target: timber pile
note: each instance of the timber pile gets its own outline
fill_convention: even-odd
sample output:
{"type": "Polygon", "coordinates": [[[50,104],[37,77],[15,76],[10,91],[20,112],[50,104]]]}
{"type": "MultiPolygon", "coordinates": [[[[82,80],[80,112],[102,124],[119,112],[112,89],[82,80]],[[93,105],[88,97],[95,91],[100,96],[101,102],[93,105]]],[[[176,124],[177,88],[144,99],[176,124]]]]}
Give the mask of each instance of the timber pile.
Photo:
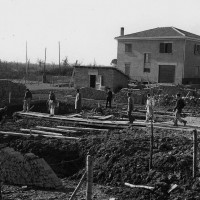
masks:
{"type": "Polygon", "coordinates": [[[46,127],[42,127],[38,126],[34,129],[25,129],[21,128],[20,131],[21,131],[20,133],[14,132],[12,132],[0,131],[0,134],[7,135],[17,136],[30,137],[30,136],[37,137],[41,137],[54,138],[58,139],[75,140],[80,140],[80,138],[76,137],[69,137],[57,132],[69,133],[76,132],[75,130],[68,130],[56,128],[46,127]],[[43,130],[38,130],[38,129],[42,129],[43,130]]]}
{"type": "Polygon", "coordinates": [[[70,117],[60,115],[56,115],[52,117],[48,116],[50,115],[45,113],[29,112],[28,113],[22,112],[16,112],[15,115],[18,116],[26,118],[47,119],[45,120],[54,121],[62,121],[74,124],[84,125],[91,126],[95,126],[103,128],[118,128],[122,129],[128,127],[128,121],[115,121],[103,120],[87,119],[75,117],[72,118],[70,117]]]}
{"type": "MultiPolygon", "coordinates": [[[[73,117],[75,118],[69,118],[65,116],[57,115],[50,117],[49,114],[43,113],[30,112],[26,113],[22,112],[17,112],[16,115],[21,117],[28,118],[46,119],[49,121],[63,121],[76,125],[81,125],[93,127],[97,127],[109,129],[124,129],[129,127],[130,126],[137,127],[141,127],[145,128],[150,126],[150,123],[146,123],[143,121],[138,120],[134,121],[131,125],[126,121],[114,121],[104,120],[106,121],[87,119],[79,118],[73,117]]],[[[170,122],[158,123],[158,122],[153,124],[154,127],[165,129],[183,131],[191,131],[195,129],[197,129],[197,131],[200,131],[200,127],[191,125],[174,127],[170,122]]],[[[58,126],[57,129],[48,127],[48,130],[60,132],[64,132],[58,129],[63,129],[68,130],[67,132],[71,130],[79,131],[85,129],[76,127],[71,127],[67,128],[67,127],[58,126]]]]}

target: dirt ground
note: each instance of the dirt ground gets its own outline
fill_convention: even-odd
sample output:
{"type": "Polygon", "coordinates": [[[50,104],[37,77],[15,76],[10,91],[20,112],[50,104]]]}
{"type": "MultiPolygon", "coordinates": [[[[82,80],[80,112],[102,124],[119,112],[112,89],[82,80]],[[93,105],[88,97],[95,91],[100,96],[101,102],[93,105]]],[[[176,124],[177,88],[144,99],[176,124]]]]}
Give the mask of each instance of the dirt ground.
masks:
{"type": "MultiPolygon", "coordinates": [[[[93,199],[104,200],[189,200],[200,200],[200,175],[199,170],[195,181],[192,176],[193,142],[191,139],[191,133],[171,130],[154,129],[153,164],[153,168],[149,170],[150,130],[143,128],[138,128],[131,126],[123,130],[111,130],[107,132],[92,131],[94,132],[83,131],[75,133],[69,133],[69,136],[76,136],[83,139],[80,141],[71,141],[56,139],[48,139],[40,137],[36,138],[31,137],[27,138],[17,136],[6,136],[0,135],[0,147],[11,147],[22,153],[26,153],[31,152],[44,159],[52,168],[59,178],[63,181],[64,189],[59,191],[46,191],[41,188],[28,187],[24,186],[15,186],[11,185],[5,181],[3,185],[2,192],[4,200],[61,200],[68,199],[77,185],[85,169],[86,157],[88,153],[93,157],[94,163],[94,176],[93,199]],[[127,183],[149,186],[155,187],[153,191],[137,188],[130,188],[124,185],[127,183]],[[178,187],[170,192],[168,192],[176,183],[178,187]]],[[[49,122],[45,120],[27,119],[13,119],[11,115],[13,108],[8,119],[1,129],[4,131],[13,131],[20,132],[20,128],[32,128],[36,126],[42,126],[55,127],[59,125],[69,125],[64,122],[49,122]]],[[[200,112],[199,106],[191,104],[184,109],[190,115],[186,117],[188,124],[195,125],[199,125],[200,120],[199,116],[200,112]]],[[[118,105],[111,109],[107,109],[103,108],[103,115],[114,114],[115,119],[120,117],[122,112],[126,110],[126,104],[123,104],[123,98],[118,105]]],[[[74,107],[70,104],[74,104],[74,99],[68,99],[68,106],[61,104],[60,105],[64,111],[59,114],[74,113],[74,107]]],[[[173,111],[173,105],[170,100],[168,104],[158,107],[157,111],[173,111]]],[[[86,187],[85,182],[75,199],[81,200],[85,199],[86,187]]],[[[84,110],[91,110],[99,103],[94,101],[89,101],[83,107],[84,110]]],[[[35,105],[33,111],[47,112],[46,103],[40,105],[35,105]]],[[[144,109],[144,104],[134,108],[137,109],[144,109]]],[[[22,107],[16,107],[14,111],[22,109],[22,107]]]]}
{"type": "MultiPolygon", "coordinates": [[[[61,191],[45,191],[40,188],[30,188],[19,186],[11,186],[5,182],[3,186],[3,196],[5,200],[10,199],[23,200],[27,199],[34,200],[58,199],[62,200],[69,198],[79,181],[85,169],[85,162],[88,152],[93,156],[94,162],[94,186],[93,199],[103,200],[115,198],[119,200],[124,199],[129,200],[146,200],[151,199],[184,200],[200,199],[199,190],[200,192],[200,179],[193,180],[192,177],[192,143],[191,138],[183,132],[177,132],[170,130],[154,130],[154,137],[153,162],[153,169],[149,171],[149,150],[150,134],[149,130],[138,128],[130,127],[128,129],[120,130],[112,130],[107,133],[103,132],[86,132],[70,133],[70,136],[77,136],[83,139],[79,142],[74,142],[55,139],[33,138],[27,138],[8,136],[0,136],[0,145],[11,147],[23,153],[32,152],[40,157],[44,158],[58,176],[62,179],[65,189],[61,191]],[[156,187],[153,192],[142,189],[132,189],[124,185],[125,182],[133,184],[151,186],[156,187]],[[171,188],[172,184],[177,184],[178,186],[175,190],[170,193],[166,192],[171,188]]],[[[19,131],[20,128],[31,128],[37,125],[53,127],[60,125],[67,125],[63,122],[50,122],[43,120],[19,119],[15,121],[10,117],[1,129],[5,131],[19,131]]],[[[85,189],[85,184],[77,195],[76,199],[85,199],[85,189]]],[[[116,109],[112,110],[107,110],[107,113],[114,113],[116,109]]],[[[192,123],[197,118],[190,118],[192,123]]]]}

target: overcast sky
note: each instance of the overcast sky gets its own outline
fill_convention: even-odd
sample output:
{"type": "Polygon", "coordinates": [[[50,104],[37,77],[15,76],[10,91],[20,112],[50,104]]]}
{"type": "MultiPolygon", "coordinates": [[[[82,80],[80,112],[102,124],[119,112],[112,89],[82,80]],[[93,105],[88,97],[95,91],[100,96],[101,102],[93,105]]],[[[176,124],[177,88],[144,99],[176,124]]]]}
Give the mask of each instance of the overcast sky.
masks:
{"type": "Polygon", "coordinates": [[[6,61],[25,62],[26,54],[26,40],[28,45],[28,58],[30,62],[35,63],[40,59],[44,60],[45,48],[47,48],[47,63],[58,63],[59,58],[58,49],[58,43],[60,40],[61,52],[61,60],[67,56],[70,63],[74,63],[77,60],[83,64],[93,64],[95,62],[102,65],[109,65],[112,59],[117,58],[117,42],[114,38],[120,35],[120,27],[125,27],[125,34],[128,34],[153,28],[159,27],[172,26],[200,35],[200,0],[0,0],[0,59],[6,61]]]}

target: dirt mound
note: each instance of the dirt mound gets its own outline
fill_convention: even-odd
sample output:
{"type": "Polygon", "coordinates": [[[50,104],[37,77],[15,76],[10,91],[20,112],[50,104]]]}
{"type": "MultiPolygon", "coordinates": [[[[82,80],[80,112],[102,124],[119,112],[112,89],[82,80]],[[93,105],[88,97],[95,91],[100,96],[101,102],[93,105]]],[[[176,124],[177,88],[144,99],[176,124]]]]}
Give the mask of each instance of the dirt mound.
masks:
{"type": "MultiPolygon", "coordinates": [[[[150,140],[149,133],[142,129],[131,128],[123,130],[114,130],[107,133],[84,133],[82,132],[78,134],[83,140],[79,142],[73,142],[49,139],[42,139],[36,140],[33,138],[23,139],[25,138],[0,137],[0,143],[11,147],[23,153],[32,152],[40,157],[44,158],[53,169],[59,177],[72,176],[77,179],[80,178],[85,167],[86,154],[90,152],[94,159],[94,182],[112,186],[112,188],[105,191],[121,199],[137,199],[143,200],[150,199],[150,195],[154,199],[173,199],[177,198],[182,199],[186,197],[196,199],[200,190],[200,183],[197,178],[196,182],[191,179],[192,175],[192,142],[187,136],[181,133],[169,135],[173,131],[164,131],[168,136],[163,136],[160,131],[154,131],[154,141],[153,170],[149,171],[149,142],[150,140]],[[130,189],[124,186],[125,182],[152,186],[156,186],[156,191],[152,194],[148,191],[140,189],[130,189]],[[171,184],[176,184],[180,187],[170,195],[167,192],[171,184]]],[[[64,125],[62,122],[58,123],[51,123],[40,120],[23,120],[16,123],[9,123],[5,124],[4,130],[18,130],[23,127],[31,128],[37,125],[48,126],[64,125]]]]}
{"type": "Polygon", "coordinates": [[[148,92],[148,90],[142,89],[132,89],[125,88],[121,89],[116,95],[115,93],[114,101],[118,103],[127,103],[127,94],[130,92],[131,93],[133,98],[134,98],[134,103],[137,104],[143,104],[145,103],[146,95],[148,92]]]}
{"type": "Polygon", "coordinates": [[[84,87],[86,88],[81,88],[80,91],[82,95],[83,99],[84,98],[99,100],[105,100],[106,98],[106,93],[105,91],[97,90],[93,88],[92,88],[84,87]]]}

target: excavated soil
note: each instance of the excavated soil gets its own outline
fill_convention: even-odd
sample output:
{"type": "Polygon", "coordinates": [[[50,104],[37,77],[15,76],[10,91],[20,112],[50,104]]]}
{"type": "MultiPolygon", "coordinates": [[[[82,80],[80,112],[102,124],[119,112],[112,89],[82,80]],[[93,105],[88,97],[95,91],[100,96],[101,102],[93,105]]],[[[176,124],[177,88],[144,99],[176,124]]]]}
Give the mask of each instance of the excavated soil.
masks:
{"type": "MultiPolygon", "coordinates": [[[[94,162],[94,199],[103,200],[111,198],[115,198],[115,200],[149,200],[147,199],[156,200],[187,200],[200,199],[200,180],[198,171],[198,178],[192,180],[192,163],[193,143],[191,139],[191,135],[184,132],[176,132],[172,130],[154,130],[153,167],[149,172],[150,131],[143,128],[135,128],[130,126],[128,129],[120,130],[110,130],[108,133],[95,131],[91,132],[84,131],[76,133],[70,133],[69,136],[76,136],[83,139],[80,141],[71,141],[55,139],[38,138],[30,137],[29,138],[8,136],[0,136],[0,146],[3,147],[9,146],[23,153],[31,152],[45,159],[55,172],[62,180],[65,187],[64,191],[45,191],[35,188],[29,188],[17,186],[10,186],[4,183],[3,190],[3,196],[5,200],[16,199],[30,200],[37,199],[43,200],[52,199],[69,199],[69,198],[81,177],[85,168],[86,157],[88,153],[93,156],[94,162]],[[154,191],[136,188],[129,188],[123,184],[127,182],[132,184],[150,186],[156,187],[154,191]],[[178,184],[177,188],[168,194],[168,191],[173,184],[178,184]]],[[[49,122],[45,120],[27,119],[12,119],[11,115],[13,111],[21,110],[23,107],[16,107],[9,110],[10,117],[0,129],[6,131],[13,131],[20,132],[20,128],[32,128],[39,125],[44,126],[55,127],[59,125],[68,125],[64,122],[49,122]]],[[[104,115],[112,114],[116,117],[120,117],[121,111],[126,109],[123,103],[121,106],[110,109],[101,108],[104,115]]],[[[198,116],[200,112],[198,105],[188,104],[185,110],[193,115],[198,116]]],[[[62,109],[57,111],[59,114],[74,113],[74,107],[61,104],[62,109]]],[[[34,106],[33,111],[48,112],[45,102],[34,106]]],[[[85,199],[85,184],[77,195],[77,199],[85,199]]],[[[163,111],[172,111],[172,107],[165,106],[158,108],[163,111]]],[[[85,110],[95,108],[90,103],[83,106],[85,110]]],[[[92,103],[96,105],[97,101],[92,103]]]]}
{"type": "MultiPolygon", "coordinates": [[[[94,192],[95,194],[95,199],[110,199],[107,197],[112,197],[118,199],[135,199],[139,200],[156,199],[200,199],[199,190],[200,192],[200,179],[192,180],[192,142],[190,138],[183,133],[172,134],[173,131],[156,130],[154,140],[153,170],[149,171],[149,144],[150,140],[149,131],[142,129],[129,127],[129,129],[121,130],[113,130],[108,133],[92,132],[84,132],[69,134],[72,136],[77,136],[83,139],[79,142],[74,142],[54,139],[32,138],[27,138],[8,136],[1,136],[0,143],[3,146],[13,147],[14,149],[23,153],[32,152],[46,160],[59,177],[63,179],[66,189],[65,193],[59,193],[43,191],[33,189],[29,190],[20,188],[16,189],[11,186],[4,186],[3,193],[5,199],[63,199],[69,196],[75,186],[82,175],[84,170],[86,157],[88,153],[94,157],[94,183],[102,185],[99,190],[99,186],[95,186],[94,192]],[[133,189],[123,186],[125,182],[133,184],[142,185],[155,186],[156,190],[152,192],[142,189],[133,189]],[[177,184],[178,188],[169,194],[167,192],[170,188],[171,184],[177,184]],[[73,182],[73,187],[69,184],[73,182]],[[12,190],[15,191],[12,196],[12,190]]],[[[40,120],[24,120],[20,119],[16,121],[9,119],[2,128],[2,130],[9,131],[19,131],[20,128],[31,128],[37,125],[54,127],[58,125],[67,125],[64,123],[56,123],[40,120]]],[[[83,187],[78,199],[84,199],[84,194],[85,188],[83,187]]]]}

